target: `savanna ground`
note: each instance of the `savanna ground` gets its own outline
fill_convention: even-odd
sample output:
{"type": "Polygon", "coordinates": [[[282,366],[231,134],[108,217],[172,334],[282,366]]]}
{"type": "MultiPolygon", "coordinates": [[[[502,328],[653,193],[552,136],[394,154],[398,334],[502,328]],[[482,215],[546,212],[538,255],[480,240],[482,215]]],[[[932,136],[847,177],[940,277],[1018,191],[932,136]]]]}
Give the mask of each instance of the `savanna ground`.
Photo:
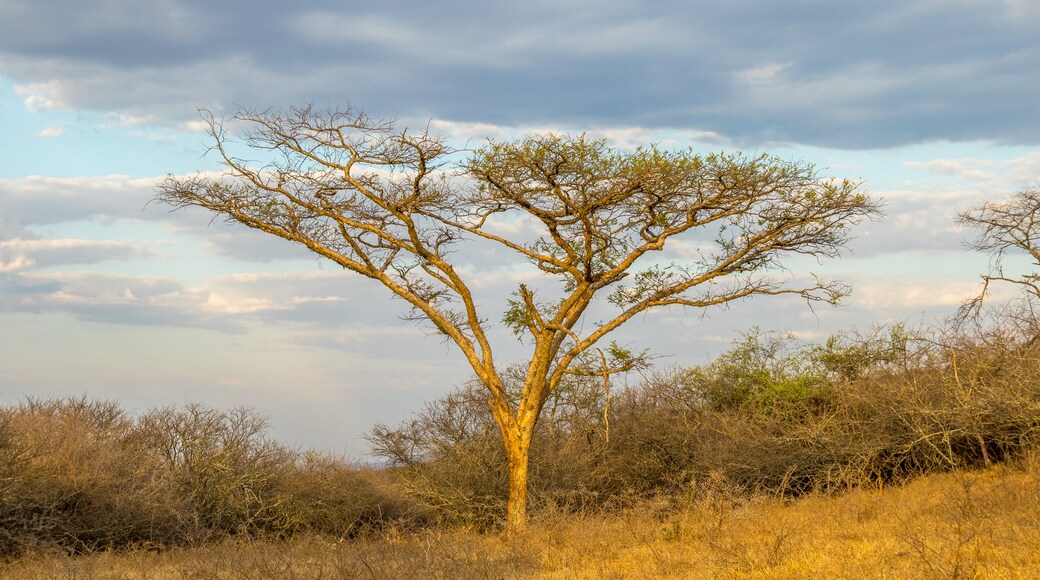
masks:
{"type": "Polygon", "coordinates": [[[516,538],[458,530],[431,530],[403,533],[390,529],[364,539],[340,540],[310,534],[285,542],[229,539],[201,547],[153,551],[106,552],[76,557],[39,553],[0,567],[3,577],[32,579],[86,578],[646,578],[1035,578],[1040,572],[1040,460],[1031,457],[1014,465],[928,476],[897,487],[858,490],[834,496],[813,495],[793,501],[763,496],[734,498],[724,490],[709,491],[679,507],[653,502],[610,515],[542,514],[530,531],[516,538]]]}
{"type": "Polygon", "coordinates": [[[1017,318],[983,331],[912,330],[897,326],[809,345],[788,336],[751,332],[711,364],[646,372],[626,385],[605,385],[600,376],[575,377],[547,403],[532,456],[531,527],[518,535],[501,535],[507,489],[504,451],[478,385],[464,385],[397,426],[377,426],[369,433],[370,447],[388,463],[386,469],[361,468],[335,457],[289,449],[266,437],[264,420],[246,409],[223,411],[192,405],[128,415],[116,403],[84,399],[32,400],[0,408],[0,577],[19,578],[1021,578],[1040,576],[1040,351],[1034,319],[1017,318]]]}

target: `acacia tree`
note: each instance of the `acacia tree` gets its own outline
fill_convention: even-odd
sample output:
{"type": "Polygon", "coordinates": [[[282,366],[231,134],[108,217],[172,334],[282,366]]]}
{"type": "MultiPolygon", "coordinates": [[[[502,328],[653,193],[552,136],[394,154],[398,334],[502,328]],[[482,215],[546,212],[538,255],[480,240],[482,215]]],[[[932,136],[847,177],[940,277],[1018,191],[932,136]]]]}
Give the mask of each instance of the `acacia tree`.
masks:
{"type": "MultiPolygon", "coordinates": [[[[528,458],[535,425],[546,401],[583,354],[624,323],[649,310],[674,306],[700,309],[756,295],[794,294],[810,301],[836,303],[849,290],[844,284],[819,280],[798,284],[776,275],[784,256],[836,257],[847,240],[849,225],[879,215],[878,208],[853,182],[822,178],[811,165],[761,155],[713,154],[705,156],[651,146],[623,153],[587,136],[541,135],[505,142],[492,142],[464,157],[427,131],[406,131],[352,109],[323,111],[304,106],[282,112],[241,110],[233,118],[245,146],[266,157],[263,163],[238,158],[231,149],[240,145],[221,121],[206,114],[214,147],[227,171],[220,177],[169,177],[157,187],[157,199],[177,207],[198,206],[237,222],[299,244],[349,270],[378,281],[457,346],[488,393],[490,410],[501,432],[510,468],[506,528],[513,532],[526,526],[528,458]],[[487,243],[508,250],[556,284],[554,294],[520,283],[501,321],[529,341],[531,353],[519,398],[507,392],[488,332],[493,325],[475,299],[467,274],[453,263],[453,248],[462,243],[487,243]],[[695,258],[667,263],[655,258],[673,238],[696,233],[704,249],[695,258]],[[507,234],[501,220],[519,218],[533,224],[538,234],[526,237],[507,234]],[[586,313],[600,296],[614,308],[605,320],[589,322],[586,313]]],[[[623,349],[616,349],[613,370],[622,370],[632,364],[623,349]]]]}

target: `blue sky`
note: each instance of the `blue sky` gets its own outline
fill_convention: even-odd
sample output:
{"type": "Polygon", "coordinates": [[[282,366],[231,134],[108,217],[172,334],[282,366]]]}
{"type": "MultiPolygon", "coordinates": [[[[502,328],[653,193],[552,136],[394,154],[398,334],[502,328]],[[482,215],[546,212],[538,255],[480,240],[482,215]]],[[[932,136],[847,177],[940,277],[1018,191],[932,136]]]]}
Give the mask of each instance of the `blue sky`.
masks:
{"type": "MultiPolygon", "coordinates": [[[[325,1],[253,2],[245,13],[241,5],[174,0],[144,3],[128,0],[6,0],[0,8],[0,402],[73,393],[118,400],[132,409],[197,401],[224,407],[246,405],[270,416],[274,435],[293,444],[355,454],[365,449],[359,435],[377,422],[397,421],[468,376],[463,358],[419,327],[399,321],[405,309],[380,289],[282,243],[191,211],[175,212],[149,202],[162,175],[218,170],[199,125],[198,107],[221,111],[302,104],[355,105],[413,127],[428,125],[461,146],[546,130],[589,132],[624,148],[655,141],[669,147],[761,151],[815,163],[827,174],[864,181],[864,190],[886,201],[886,220],[858,225],[848,253],[838,262],[789,264],[795,276],[815,272],[848,281],[855,290],[843,308],[810,310],[797,301],[755,300],[708,313],[666,311],[634,322],[615,338],[663,354],[663,364],[697,364],[724,350],[737,333],[754,325],[818,339],[836,331],[891,321],[932,324],[974,291],[988,260],[964,250],[953,216],[976,203],[1040,182],[1040,38],[1040,4],[1026,0],[909,0],[862,3],[824,1],[632,2],[418,3],[409,0],[352,6],[325,1]]],[[[471,265],[495,319],[495,301],[511,293],[522,271],[478,254],[471,265]]],[[[500,331],[501,359],[523,357],[523,347],[500,331]]]]}

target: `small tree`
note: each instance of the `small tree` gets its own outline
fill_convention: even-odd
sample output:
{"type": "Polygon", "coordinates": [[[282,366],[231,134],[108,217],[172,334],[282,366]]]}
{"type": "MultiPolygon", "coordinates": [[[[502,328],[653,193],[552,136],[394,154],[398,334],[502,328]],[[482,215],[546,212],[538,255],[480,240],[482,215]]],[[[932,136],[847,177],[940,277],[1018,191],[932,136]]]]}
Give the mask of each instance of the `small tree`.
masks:
{"type": "Polygon", "coordinates": [[[992,283],[1004,283],[1017,286],[1025,296],[1024,311],[1032,312],[1040,298],[1040,272],[1035,271],[1018,274],[1010,273],[1005,270],[1005,259],[1008,254],[1026,254],[1036,269],[1040,271],[1040,187],[1023,188],[1006,200],[985,202],[959,215],[957,223],[973,228],[977,235],[968,245],[971,249],[989,253],[991,257],[990,272],[982,276],[983,284],[980,292],[963,306],[960,314],[962,318],[979,316],[992,283]]]}
{"type": "Polygon", "coordinates": [[[379,121],[354,110],[320,111],[306,107],[280,112],[239,111],[232,120],[248,127],[242,139],[251,149],[271,156],[262,166],[235,156],[225,124],[207,114],[210,134],[227,172],[222,178],[169,177],[157,187],[157,199],[177,207],[198,206],[245,225],[300,244],[347,269],[380,282],[458,347],[489,394],[488,404],[502,435],[510,467],[506,530],[517,531],[526,525],[528,458],[534,427],[547,400],[580,357],[615,329],[643,312],[670,306],[704,308],[755,295],[795,294],[809,301],[837,302],[848,290],[843,284],[818,280],[797,286],[769,274],[785,255],[836,257],[847,239],[847,226],[879,214],[877,204],[858,191],[857,183],[822,178],[811,165],[759,155],[715,154],[704,156],[652,146],[622,153],[586,136],[540,135],[509,142],[490,142],[464,159],[426,131],[397,130],[393,122],[379,121]],[[465,273],[453,263],[452,248],[461,243],[484,243],[507,249],[559,284],[556,296],[538,296],[539,289],[520,284],[501,321],[530,342],[532,350],[519,400],[509,398],[488,334],[490,324],[475,299],[465,273]],[[695,259],[666,263],[651,259],[670,239],[698,232],[703,248],[695,259]],[[539,230],[533,237],[511,236],[498,227],[503,216],[528,218],[539,230]],[[591,323],[584,317],[596,298],[604,296],[615,309],[606,319],[591,323]]]}

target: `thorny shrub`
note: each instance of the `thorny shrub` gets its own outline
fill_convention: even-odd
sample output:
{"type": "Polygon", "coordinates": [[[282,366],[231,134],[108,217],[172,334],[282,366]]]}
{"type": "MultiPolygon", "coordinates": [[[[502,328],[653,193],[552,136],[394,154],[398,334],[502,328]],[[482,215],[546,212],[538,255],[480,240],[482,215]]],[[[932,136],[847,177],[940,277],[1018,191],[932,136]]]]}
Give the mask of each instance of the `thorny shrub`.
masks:
{"type": "MultiPolygon", "coordinates": [[[[663,495],[678,498],[696,491],[697,482],[724,480],[737,489],[789,496],[888,483],[933,472],[992,464],[1036,447],[1040,424],[1040,350],[1027,326],[1002,324],[986,329],[910,329],[901,325],[835,336],[818,346],[784,335],[751,331],[712,363],[688,369],[650,370],[635,385],[604,389],[598,378],[574,377],[547,400],[531,456],[532,509],[577,510],[608,508],[627,498],[663,495]]],[[[442,522],[485,528],[500,526],[507,492],[504,451],[479,384],[465,384],[398,427],[378,426],[368,435],[375,452],[388,460],[408,493],[432,509],[442,522]]]]}
{"type": "Polygon", "coordinates": [[[9,557],[27,550],[58,550],[72,553],[126,547],[165,547],[206,542],[233,535],[286,537],[306,530],[344,536],[400,521],[422,522],[422,513],[380,472],[352,467],[339,458],[290,450],[265,437],[266,421],[248,409],[221,411],[197,405],[154,410],[134,419],[111,402],[69,398],[43,401],[31,399],[19,405],[0,408],[0,557],[9,557]]]}

